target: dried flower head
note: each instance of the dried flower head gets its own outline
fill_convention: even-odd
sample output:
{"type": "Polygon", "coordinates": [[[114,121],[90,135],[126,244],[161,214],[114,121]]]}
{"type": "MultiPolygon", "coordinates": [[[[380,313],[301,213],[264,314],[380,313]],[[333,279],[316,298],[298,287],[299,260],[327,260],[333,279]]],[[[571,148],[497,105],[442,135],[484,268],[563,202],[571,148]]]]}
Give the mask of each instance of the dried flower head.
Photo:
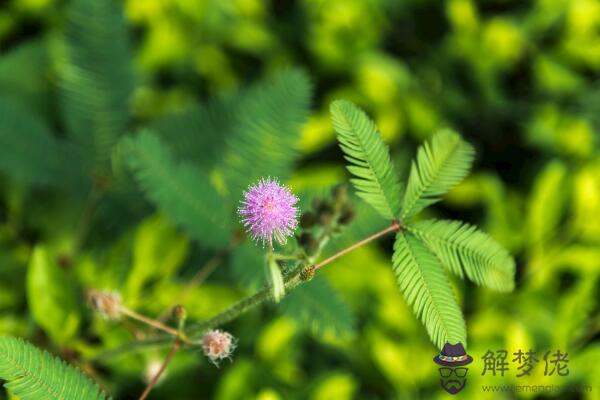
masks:
{"type": "Polygon", "coordinates": [[[269,179],[261,179],[257,184],[250,187],[244,194],[244,199],[241,206],[238,211],[245,226],[255,240],[261,240],[263,244],[267,243],[272,248],[273,238],[277,240],[280,244],[284,244],[297,226],[298,210],[295,205],[299,199],[286,187],[282,186],[277,180],[269,179]]]}
{"type": "Polygon", "coordinates": [[[229,358],[236,346],[235,339],[230,333],[218,329],[216,330],[211,330],[205,333],[202,339],[202,346],[204,354],[211,360],[211,362],[217,366],[219,361],[225,358],[229,358]]]}
{"type": "Polygon", "coordinates": [[[87,293],[88,302],[92,308],[106,318],[115,320],[120,318],[121,310],[122,302],[120,294],[116,292],[100,291],[92,289],[87,293]]]}

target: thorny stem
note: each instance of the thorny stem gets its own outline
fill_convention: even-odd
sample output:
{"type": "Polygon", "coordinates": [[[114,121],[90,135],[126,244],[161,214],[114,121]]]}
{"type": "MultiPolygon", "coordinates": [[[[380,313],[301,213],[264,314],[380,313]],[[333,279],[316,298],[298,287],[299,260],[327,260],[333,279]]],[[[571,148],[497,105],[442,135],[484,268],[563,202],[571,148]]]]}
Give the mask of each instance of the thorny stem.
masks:
{"type": "Polygon", "coordinates": [[[138,400],[145,400],[151,391],[158,381],[160,377],[164,372],[178,350],[181,346],[181,340],[177,339],[174,343],[166,357],[157,373],[153,376],[151,380],[138,400]]]}
{"type": "MultiPolygon", "coordinates": [[[[191,337],[196,334],[201,334],[205,331],[227,323],[264,302],[272,297],[272,289],[269,285],[254,294],[246,297],[210,319],[202,322],[192,327],[187,331],[187,335],[191,337]]],[[[302,263],[290,273],[284,275],[284,282],[286,290],[291,290],[303,282],[301,276],[303,271],[310,268],[317,270],[357,248],[375,240],[391,232],[398,232],[404,227],[400,222],[394,221],[392,225],[352,245],[329,257],[315,265],[306,262],[302,263]]],[[[153,345],[164,345],[169,339],[169,337],[161,337],[138,342],[109,351],[96,357],[97,359],[110,357],[135,348],[153,345]]],[[[180,338],[184,343],[193,345],[194,341],[187,339],[175,330],[160,323],[157,329],[160,329],[172,335],[180,338]]],[[[158,322],[144,317],[146,323],[156,323],[158,322]]],[[[134,311],[128,310],[131,313],[136,314],[134,311]]]]}

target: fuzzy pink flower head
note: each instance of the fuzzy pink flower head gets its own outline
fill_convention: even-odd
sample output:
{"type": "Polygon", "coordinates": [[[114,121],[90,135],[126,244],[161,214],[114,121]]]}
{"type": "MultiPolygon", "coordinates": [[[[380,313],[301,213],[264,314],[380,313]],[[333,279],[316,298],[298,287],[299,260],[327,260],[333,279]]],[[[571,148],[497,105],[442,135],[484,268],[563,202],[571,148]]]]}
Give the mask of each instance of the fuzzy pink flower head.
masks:
{"type": "Polygon", "coordinates": [[[255,240],[260,240],[263,244],[267,243],[272,247],[273,239],[277,240],[280,244],[285,244],[287,237],[292,235],[297,225],[298,213],[298,209],[295,205],[299,199],[286,187],[282,186],[277,180],[269,179],[262,179],[256,184],[250,187],[244,194],[244,199],[241,206],[238,211],[245,226],[255,240]]]}
{"type": "Polygon", "coordinates": [[[219,361],[225,358],[229,358],[236,346],[235,339],[230,333],[218,329],[216,330],[211,330],[205,333],[202,339],[202,346],[204,354],[217,366],[219,361]]]}

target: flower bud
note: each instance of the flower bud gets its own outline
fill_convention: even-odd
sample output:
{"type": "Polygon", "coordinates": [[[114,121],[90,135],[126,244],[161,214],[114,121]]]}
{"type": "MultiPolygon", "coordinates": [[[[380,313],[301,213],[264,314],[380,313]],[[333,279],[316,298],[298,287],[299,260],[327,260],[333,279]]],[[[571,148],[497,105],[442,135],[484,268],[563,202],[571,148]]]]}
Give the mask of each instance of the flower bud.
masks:
{"type": "Polygon", "coordinates": [[[343,205],[346,202],[347,198],[347,186],[344,184],[340,184],[333,187],[332,192],[333,201],[334,205],[338,206],[339,207],[343,205]]]}
{"type": "Polygon", "coordinates": [[[310,229],[315,225],[316,219],[315,214],[309,211],[307,211],[302,214],[300,218],[300,226],[304,229],[310,229]]]}
{"type": "Polygon", "coordinates": [[[309,232],[304,232],[299,238],[299,242],[305,251],[305,252],[309,257],[314,256],[318,252],[319,248],[319,244],[312,234],[308,233],[309,232]]]}
{"type": "Polygon", "coordinates": [[[202,339],[202,348],[205,356],[209,358],[211,362],[217,366],[219,361],[225,358],[229,358],[236,347],[235,338],[230,333],[217,329],[215,330],[211,330],[205,333],[202,339]]]}
{"type": "Polygon", "coordinates": [[[92,308],[106,318],[115,320],[120,318],[121,310],[122,302],[120,294],[117,292],[100,291],[92,289],[88,292],[87,296],[88,302],[92,308]]]}
{"type": "Polygon", "coordinates": [[[302,270],[300,274],[300,278],[304,281],[308,281],[312,279],[315,275],[316,271],[316,269],[314,265],[310,265],[302,270]]]}
{"type": "Polygon", "coordinates": [[[346,203],[343,207],[341,211],[340,215],[338,219],[338,224],[343,225],[347,225],[351,223],[354,219],[355,218],[355,214],[354,210],[350,204],[346,203]]]}
{"type": "Polygon", "coordinates": [[[178,321],[183,321],[188,318],[187,317],[187,310],[183,306],[178,304],[174,306],[172,310],[172,317],[178,321]]]}
{"type": "Polygon", "coordinates": [[[323,203],[321,207],[318,209],[317,214],[317,220],[320,225],[324,226],[328,226],[332,221],[334,215],[334,211],[332,206],[328,203],[323,203]]]}

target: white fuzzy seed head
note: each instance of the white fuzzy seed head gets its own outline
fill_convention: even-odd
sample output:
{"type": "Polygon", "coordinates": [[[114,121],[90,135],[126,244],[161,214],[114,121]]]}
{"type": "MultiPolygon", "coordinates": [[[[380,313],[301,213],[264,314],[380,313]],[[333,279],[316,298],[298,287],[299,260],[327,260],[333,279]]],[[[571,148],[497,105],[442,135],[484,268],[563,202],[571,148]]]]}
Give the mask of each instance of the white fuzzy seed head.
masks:
{"type": "Polygon", "coordinates": [[[229,358],[235,349],[236,345],[235,338],[229,333],[218,329],[216,330],[211,330],[205,333],[202,339],[202,346],[204,354],[209,358],[212,363],[218,366],[219,361],[225,358],[229,358]]]}

